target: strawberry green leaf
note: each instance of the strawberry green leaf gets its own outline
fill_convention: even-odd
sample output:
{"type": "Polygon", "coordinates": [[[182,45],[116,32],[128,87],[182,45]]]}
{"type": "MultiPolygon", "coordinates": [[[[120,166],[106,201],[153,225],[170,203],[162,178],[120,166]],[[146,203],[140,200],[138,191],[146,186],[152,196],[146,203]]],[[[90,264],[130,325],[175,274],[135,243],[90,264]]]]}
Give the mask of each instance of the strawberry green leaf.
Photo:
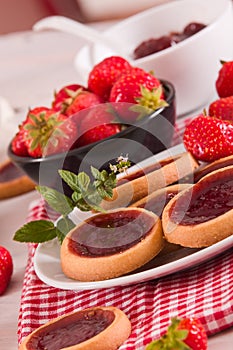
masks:
{"type": "Polygon", "coordinates": [[[50,188],[46,186],[36,186],[36,188],[41,195],[42,195],[49,205],[49,206],[62,215],[67,215],[72,212],[75,206],[70,198],[54,189],[50,188]]]}
{"type": "Polygon", "coordinates": [[[26,224],[16,231],[13,239],[16,241],[23,242],[40,243],[48,241],[53,239],[59,234],[58,230],[55,226],[51,221],[42,220],[38,220],[36,221],[32,221],[26,224]]]}

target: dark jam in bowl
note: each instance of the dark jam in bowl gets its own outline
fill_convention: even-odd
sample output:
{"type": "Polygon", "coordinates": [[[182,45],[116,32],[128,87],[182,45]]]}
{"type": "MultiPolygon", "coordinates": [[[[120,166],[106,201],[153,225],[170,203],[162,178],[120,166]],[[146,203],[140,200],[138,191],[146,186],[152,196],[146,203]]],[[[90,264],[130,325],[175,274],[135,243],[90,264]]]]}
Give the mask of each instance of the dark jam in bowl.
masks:
{"type": "Polygon", "coordinates": [[[92,311],[88,310],[80,312],[64,318],[35,333],[27,344],[27,350],[58,350],[81,343],[95,336],[104,330],[114,321],[115,317],[114,313],[109,310],[96,309],[92,311]]]}
{"type": "Polygon", "coordinates": [[[156,38],[152,38],[145,41],[144,41],[138,45],[134,51],[133,56],[134,59],[138,59],[163,50],[176,44],[190,37],[206,27],[206,25],[201,23],[193,22],[191,22],[184,28],[182,32],[172,32],[168,35],[164,35],[160,37],[156,38]]]}
{"type": "Polygon", "coordinates": [[[176,202],[170,209],[170,217],[173,222],[183,225],[189,225],[200,224],[215,218],[226,213],[228,211],[233,209],[233,181],[232,170],[219,174],[215,174],[215,176],[210,176],[209,179],[204,180],[194,186],[193,190],[191,189],[182,196],[176,202]]]}
{"type": "Polygon", "coordinates": [[[120,211],[104,214],[99,214],[87,220],[87,222],[74,231],[69,241],[69,249],[76,254],[83,256],[93,257],[106,256],[122,252],[137,244],[139,242],[150,232],[155,222],[153,218],[147,214],[143,212],[135,210],[129,210],[125,211],[120,211]]]}

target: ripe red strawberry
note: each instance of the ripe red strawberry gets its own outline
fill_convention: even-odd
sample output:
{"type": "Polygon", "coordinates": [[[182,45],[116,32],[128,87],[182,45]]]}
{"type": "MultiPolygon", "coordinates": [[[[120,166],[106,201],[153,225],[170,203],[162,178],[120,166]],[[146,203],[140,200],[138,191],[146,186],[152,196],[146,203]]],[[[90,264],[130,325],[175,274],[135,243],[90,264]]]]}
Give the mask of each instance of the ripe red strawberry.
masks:
{"type": "Polygon", "coordinates": [[[42,157],[46,155],[63,152],[69,150],[75,141],[77,137],[77,127],[74,121],[66,116],[58,112],[52,110],[45,107],[39,107],[29,111],[23,128],[25,131],[25,141],[28,148],[28,152],[30,156],[35,158],[42,157]]]}
{"type": "Polygon", "coordinates": [[[19,156],[23,156],[24,157],[29,156],[28,149],[26,144],[25,131],[23,127],[24,123],[23,123],[19,126],[19,130],[17,133],[14,137],[12,141],[11,146],[13,153],[19,156]]]}
{"type": "Polygon", "coordinates": [[[0,295],[2,295],[6,289],[10,281],[13,271],[13,261],[10,253],[5,247],[1,246],[0,247],[0,295]]]}
{"type": "Polygon", "coordinates": [[[162,86],[159,80],[153,75],[139,68],[135,68],[120,77],[113,86],[109,98],[110,102],[119,103],[118,111],[122,120],[129,122],[131,122],[151,113],[156,109],[167,105],[166,101],[162,98],[164,97],[162,86]],[[135,104],[135,106],[131,106],[128,104],[135,104]]]}
{"type": "Polygon", "coordinates": [[[209,105],[209,114],[210,116],[214,116],[220,119],[224,120],[228,120],[233,122],[233,96],[228,96],[230,97],[221,98],[214,101],[209,105]]]}
{"type": "Polygon", "coordinates": [[[204,328],[202,324],[199,319],[195,318],[187,318],[181,319],[173,318],[171,324],[168,328],[167,332],[159,339],[152,342],[146,346],[146,350],[171,350],[175,349],[186,350],[207,350],[207,343],[208,339],[204,328]]]}
{"type": "Polygon", "coordinates": [[[93,92],[100,96],[106,101],[109,99],[110,91],[113,85],[122,73],[132,68],[131,67],[130,63],[125,59],[121,57],[117,56],[113,56],[106,58],[96,65],[93,68],[89,74],[88,81],[88,89],[93,92]]]}
{"type": "Polygon", "coordinates": [[[78,84],[71,84],[61,88],[58,92],[55,91],[54,95],[54,99],[52,102],[52,109],[53,109],[62,113],[65,114],[66,108],[71,104],[73,100],[79,92],[84,91],[87,89],[83,86],[78,84]]]}
{"type": "Polygon", "coordinates": [[[219,70],[218,75],[216,82],[216,89],[219,96],[220,97],[225,97],[232,96],[233,94],[233,61],[231,61],[225,62],[221,61],[222,65],[221,69],[219,70]]]}
{"type": "MultiPolygon", "coordinates": [[[[80,111],[94,106],[103,102],[103,101],[99,96],[94,93],[87,91],[81,91],[79,92],[78,92],[72,101],[66,109],[65,113],[68,117],[69,116],[73,115],[80,111]]],[[[76,118],[76,121],[78,121],[78,118],[76,118]]]]}
{"type": "Polygon", "coordinates": [[[80,125],[80,136],[77,142],[77,146],[83,146],[91,143],[96,142],[105,138],[112,136],[121,131],[121,126],[118,122],[115,112],[111,106],[107,104],[102,104],[93,108],[84,116],[80,125]]]}
{"type": "Polygon", "coordinates": [[[217,118],[208,116],[201,114],[192,120],[190,124],[186,127],[183,138],[183,141],[186,148],[196,159],[203,161],[210,162],[233,154],[233,123],[227,121],[221,120],[217,118]]]}

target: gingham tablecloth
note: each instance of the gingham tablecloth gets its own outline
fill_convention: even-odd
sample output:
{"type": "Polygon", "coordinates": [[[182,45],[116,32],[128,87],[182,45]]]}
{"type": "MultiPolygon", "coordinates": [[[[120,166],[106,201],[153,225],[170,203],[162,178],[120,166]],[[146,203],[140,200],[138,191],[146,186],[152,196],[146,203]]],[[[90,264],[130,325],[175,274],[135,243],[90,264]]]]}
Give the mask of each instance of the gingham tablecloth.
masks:
{"type": "MultiPolygon", "coordinates": [[[[38,278],[34,270],[33,261],[36,245],[28,244],[28,259],[23,286],[22,293],[18,327],[18,339],[19,343],[32,331],[51,319],[72,311],[94,306],[107,306],[111,305],[122,309],[128,316],[132,324],[132,332],[130,337],[119,349],[124,350],[143,350],[148,342],[160,336],[166,329],[172,317],[176,316],[180,317],[191,316],[199,317],[209,335],[219,332],[233,325],[233,248],[204,263],[187,270],[144,283],[128,286],[86,291],[75,291],[58,289],[47,285],[38,278]]],[[[41,200],[31,205],[27,221],[51,218],[52,212],[48,212],[45,203],[41,200]]],[[[182,133],[187,121],[180,121],[177,127],[177,141],[182,133]]],[[[57,219],[55,213],[53,218],[57,219]]]]}

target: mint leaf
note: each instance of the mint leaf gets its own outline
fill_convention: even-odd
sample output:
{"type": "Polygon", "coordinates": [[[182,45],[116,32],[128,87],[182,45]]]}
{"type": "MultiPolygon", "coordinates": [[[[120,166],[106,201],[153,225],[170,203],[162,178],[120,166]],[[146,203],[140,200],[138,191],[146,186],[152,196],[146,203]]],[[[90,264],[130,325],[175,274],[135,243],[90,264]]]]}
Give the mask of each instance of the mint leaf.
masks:
{"type": "Polygon", "coordinates": [[[16,241],[23,242],[40,243],[45,242],[51,240],[57,236],[58,231],[53,222],[45,220],[38,220],[36,221],[32,221],[24,225],[18,230],[16,232],[13,239],[16,241]]]}
{"type": "Polygon", "coordinates": [[[44,198],[47,202],[54,210],[62,215],[67,215],[72,212],[75,206],[70,198],[54,189],[50,188],[46,186],[35,186],[38,191],[44,198]]]}
{"type": "Polygon", "coordinates": [[[88,191],[90,183],[90,177],[84,172],[80,172],[78,175],[78,181],[79,187],[82,193],[84,193],[88,191]]]}
{"type": "Polygon", "coordinates": [[[98,180],[101,180],[101,172],[97,169],[95,167],[91,166],[91,172],[94,178],[98,180]]]}
{"type": "Polygon", "coordinates": [[[75,192],[77,191],[73,192],[71,196],[72,200],[75,204],[77,207],[78,202],[83,199],[81,192],[75,192]]]}
{"type": "Polygon", "coordinates": [[[126,170],[130,164],[127,157],[120,156],[117,160],[117,165],[110,167],[111,172],[110,174],[105,170],[100,171],[92,166],[91,170],[94,180],[92,183],[90,178],[85,172],[81,172],[77,175],[67,170],[59,170],[59,174],[64,182],[73,190],[73,192],[70,198],[54,189],[44,186],[36,186],[37,191],[42,195],[52,209],[62,215],[58,222],[56,227],[53,222],[45,220],[37,220],[26,224],[15,233],[14,240],[21,242],[28,242],[39,243],[47,241],[57,237],[61,244],[66,235],[75,225],[68,217],[75,207],[79,208],[82,211],[89,211],[94,210],[97,212],[106,212],[100,206],[103,198],[111,198],[113,194],[113,188],[116,187],[117,182],[116,177],[116,172],[121,172],[126,170]]]}
{"type": "Polygon", "coordinates": [[[113,194],[112,188],[110,191],[110,189],[106,189],[102,186],[99,186],[97,189],[97,191],[100,197],[104,199],[105,198],[111,198],[113,194]]]}
{"type": "Polygon", "coordinates": [[[60,242],[61,244],[63,240],[69,231],[75,227],[75,225],[71,219],[68,218],[70,217],[62,217],[57,221],[57,225],[56,226],[58,230],[57,235],[58,238],[60,242]]]}
{"type": "Polygon", "coordinates": [[[102,202],[102,198],[99,194],[97,190],[93,188],[92,191],[89,191],[84,199],[90,206],[94,208],[94,205],[96,210],[96,206],[100,206],[98,205],[102,202]]]}
{"type": "Polygon", "coordinates": [[[60,176],[68,185],[73,191],[80,192],[80,189],[78,183],[78,175],[75,174],[67,170],[58,170],[60,176]]]}
{"type": "Polygon", "coordinates": [[[92,209],[92,206],[87,203],[84,199],[82,199],[75,205],[82,211],[86,211],[84,212],[89,211],[93,210],[92,209]]]}

